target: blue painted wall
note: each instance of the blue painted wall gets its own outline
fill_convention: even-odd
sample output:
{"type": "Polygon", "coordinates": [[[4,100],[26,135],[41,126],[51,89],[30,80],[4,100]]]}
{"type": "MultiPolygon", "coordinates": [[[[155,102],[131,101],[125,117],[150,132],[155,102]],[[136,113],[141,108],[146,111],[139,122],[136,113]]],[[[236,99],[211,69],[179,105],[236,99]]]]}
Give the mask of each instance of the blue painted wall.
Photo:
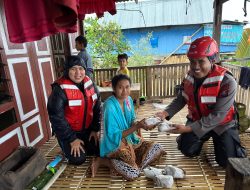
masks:
{"type": "MultiPolygon", "coordinates": [[[[202,25],[187,25],[183,26],[167,26],[169,27],[163,26],[164,27],[147,28],[133,29],[123,30],[124,36],[136,49],[136,45],[139,39],[146,36],[150,32],[154,33],[153,34],[151,41],[152,50],[152,54],[161,56],[165,56],[171,53],[179,46],[183,43],[184,36],[190,36],[198,30],[202,25]]],[[[233,30],[238,32],[236,33],[241,35],[236,37],[238,38],[234,38],[234,41],[226,42],[223,40],[221,44],[221,52],[225,53],[226,52],[233,52],[236,50],[236,46],[240,39],[243,29],[243,25],[234,25],[233,30]]],[[[210,35],[210,27],[203,27],[192,39],[192,41],[197,38],[206,35],[210,35]]],[[[185,54],[189,46],[190,45],[183,45],[175,54],[185,54]]],[[[225,39],[225,36],[228,35],[228,31],[231,32],[227,27],[227,32],[222,32],[222,39],[225,39]]]]}
{"type": "MultiPolygon", "coordinates": [[[[232,25],[228,24],[223,24],[221,28],[221,43],[220,50],[222,53],[231,52],[235,52],[238,44],[241,40],[243,32],[243,24],[232,25]]],[[[208,24],[204,26],[204,35],[208,35],[212,37],[212,24],[208,24]]]]}

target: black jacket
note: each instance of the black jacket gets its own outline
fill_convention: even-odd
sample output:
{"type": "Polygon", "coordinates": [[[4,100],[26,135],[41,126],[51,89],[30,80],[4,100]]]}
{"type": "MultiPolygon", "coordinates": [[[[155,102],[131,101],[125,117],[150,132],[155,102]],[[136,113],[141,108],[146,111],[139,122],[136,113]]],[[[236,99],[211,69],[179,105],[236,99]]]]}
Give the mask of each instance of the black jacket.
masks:
{"type": "MultiPolygon", "coordinates": [[[[74,141],[77,137],[76,136],[76,132],[72,130],[64,115],[65,106],[69,103],[68,102],[66,95],[64,91],[57,83],[53,83],[52,86],[52,92],[48,99],[47,110],[48,110],[49,118],[52,126],[53,134],[54,132],[59,140],[70,142],[74,141]]],[[[98,96],[98,99],[93,109],[93,120],[91,124],[88,129],[87,128],[86,130],[84,125],[83,128],[82,133],[88,133],[88,134],[92,131],[96,131],[96,132],[100,130],[101,110],[101,106],[100,95],[98,90],[95,84],[93,82],[95,90],[98,96]]],[[[84,84],[76,84],[76,85],[84,94],[84,84]]]]}

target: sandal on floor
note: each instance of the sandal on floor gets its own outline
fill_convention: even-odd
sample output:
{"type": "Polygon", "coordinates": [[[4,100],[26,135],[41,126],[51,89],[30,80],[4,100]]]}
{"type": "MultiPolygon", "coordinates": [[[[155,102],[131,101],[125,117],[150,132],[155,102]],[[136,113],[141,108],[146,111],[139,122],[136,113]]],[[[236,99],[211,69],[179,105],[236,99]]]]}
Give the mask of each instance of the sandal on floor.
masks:
{"type": "Polygon", "coordinates": [[[160,169],[152,167],[147,167],[143,169],[144,174],[146,177],[154,180],[157,175],[162,175],[162,169],[160,169]]]}
{"type": "Polygon", "coordinates": [[[174,177],[172,178],[180,179],[185,177],[185,171],[183,169],[170,165],[168,165],[163,169],[162,174],[166,175],[170,175],[174,177]]]}
{"type": "Polygon", "coordinates": [[[158,187],[162,187],[171,188],[174,182],[173,177],[170,175],[157,175],[154,180],[154,181],[158,187]]]}

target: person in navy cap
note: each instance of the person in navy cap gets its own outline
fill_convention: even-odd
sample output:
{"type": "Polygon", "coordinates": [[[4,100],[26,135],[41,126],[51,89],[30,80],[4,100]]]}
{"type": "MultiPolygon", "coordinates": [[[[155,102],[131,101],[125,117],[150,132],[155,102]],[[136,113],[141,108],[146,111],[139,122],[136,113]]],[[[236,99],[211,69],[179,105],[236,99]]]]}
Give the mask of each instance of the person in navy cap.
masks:
{"type": "Polygon", "coordinates": [[[56,136],[60,146],[66,157],[69,161],[69,163],[77,165],[82,164],[86,159],[86,155],[99,155],[99,147],[98,143],[99,139],[100,123],[100,107],[101,103],[99,94],[95,84],[92,81],[85,73],[86,69],[83,59],[78,56],[69,56],[65,62],[64,75],[52,84],[52,92],[48,100],[47,108],[53,132],[56,136]]]}

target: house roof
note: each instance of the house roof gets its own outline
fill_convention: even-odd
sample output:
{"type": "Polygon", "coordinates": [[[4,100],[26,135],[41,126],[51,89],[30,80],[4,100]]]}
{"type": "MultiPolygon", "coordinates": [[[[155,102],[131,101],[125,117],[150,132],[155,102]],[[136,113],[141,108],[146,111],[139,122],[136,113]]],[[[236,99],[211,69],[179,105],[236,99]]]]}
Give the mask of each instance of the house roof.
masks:
{"type": "Polygon", "coordinates": [[[185,0],[147,0],[143,1],[139,1],[137,5],[134,1],[116,3],[117,14],[112,16],[106,12],[103,18],[100,19],[100,22],[105,21],[107,22],[112,21],[119,23],[123,29],[162,26],[181,25],[194,24],[209,23],[213,22],[213,0],[192,0],[187,6],[185,0]]]}

